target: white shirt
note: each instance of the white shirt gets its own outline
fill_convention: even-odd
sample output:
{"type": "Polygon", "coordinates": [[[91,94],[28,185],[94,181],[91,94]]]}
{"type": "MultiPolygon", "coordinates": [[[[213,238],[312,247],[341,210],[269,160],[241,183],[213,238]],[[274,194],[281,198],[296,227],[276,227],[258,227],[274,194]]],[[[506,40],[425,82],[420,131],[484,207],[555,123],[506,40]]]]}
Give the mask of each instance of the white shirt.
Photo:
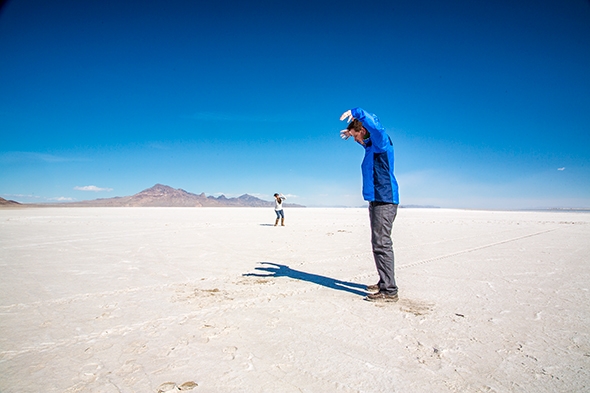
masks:
{"type": "Polygon", "coordinates": [[[283,209],[282,202],[287,198],[280,194],[278,200],[275,196],[275,211],[281,210],[283,209]]]}

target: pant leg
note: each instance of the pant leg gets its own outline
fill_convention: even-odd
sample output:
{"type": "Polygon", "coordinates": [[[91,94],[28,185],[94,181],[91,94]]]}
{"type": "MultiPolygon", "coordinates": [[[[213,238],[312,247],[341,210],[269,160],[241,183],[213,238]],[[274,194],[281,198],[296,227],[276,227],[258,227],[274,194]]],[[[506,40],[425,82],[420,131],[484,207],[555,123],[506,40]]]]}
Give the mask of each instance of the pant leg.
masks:
{"type": "Polygon", "coordinates": [[[391,233],[394,221],[396,217],[398,204],[387,204],[371,203],[369,207],[371,230],[371,239],[374,258],[377,270],[380,277],[379,285],[380,291],[392,294],[395,294],[399,291],[395,281],[395,275],[394,268],[395,262],[394,258],[393,243],[391,237],[391,233]]]}

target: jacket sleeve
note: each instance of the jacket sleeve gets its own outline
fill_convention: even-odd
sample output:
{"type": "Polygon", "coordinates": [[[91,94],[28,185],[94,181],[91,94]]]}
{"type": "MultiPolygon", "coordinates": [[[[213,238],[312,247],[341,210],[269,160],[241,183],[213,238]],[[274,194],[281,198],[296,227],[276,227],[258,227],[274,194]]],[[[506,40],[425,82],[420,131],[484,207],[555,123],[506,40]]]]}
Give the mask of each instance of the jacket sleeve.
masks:
{"type": "Polygon", "coordinates": [[[376,149],[384,151],[389,143],[389,138],[385,130],[381,124],[378,118],[375,114],[371,114],[359,107],[351,109],[351,112],[354,118],[360,121],[363,125],[370,133],[370,138],[373,144],[376,149]]]}

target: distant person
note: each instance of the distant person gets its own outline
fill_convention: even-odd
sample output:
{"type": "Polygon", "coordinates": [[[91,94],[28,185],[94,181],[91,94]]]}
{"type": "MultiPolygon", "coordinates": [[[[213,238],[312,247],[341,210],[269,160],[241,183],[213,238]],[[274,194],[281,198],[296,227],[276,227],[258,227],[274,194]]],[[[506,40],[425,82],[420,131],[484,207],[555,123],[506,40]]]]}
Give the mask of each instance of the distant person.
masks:
{"type": "Polygon", "coordinates": [[[275,212],[277,217],[274,226],[277,226],[279,222],[279,218],[281,221],[281,226],[284,226],[284,219],[283,202],[286,198],[284,195],[277,193],[274,194],[275,200],[275,212]]]}
{"type": "Polygon", "coordinates": [[[373,254],[380,281],[375,285],[368,285],[366,290],[378,292],[366,296],[365,300],[372,301],[385,301],[394,302],[398,300],[398,288],[395,281],[393,244],[391,234],[399,203],[398,184],[394,175],[394,151],[392,142],[376,115],[371,114],[360,108],[354,108],[343,113],[339,120],[345,120],[349,123],[346,129],[340,132],[341,136],[345,140],[352,136],[354,140],[364,147],[365,153],[361,166],[363,181],[362,193],[365,200],[369,202],[369,212],[371,231],[371,239],[373,254]]]}

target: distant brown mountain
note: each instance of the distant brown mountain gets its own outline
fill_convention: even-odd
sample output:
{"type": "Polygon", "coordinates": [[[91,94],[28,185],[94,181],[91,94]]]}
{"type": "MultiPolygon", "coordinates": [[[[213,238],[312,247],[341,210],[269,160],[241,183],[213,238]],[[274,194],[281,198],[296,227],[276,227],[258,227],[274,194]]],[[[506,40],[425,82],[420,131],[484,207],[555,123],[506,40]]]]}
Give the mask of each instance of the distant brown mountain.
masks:
{"type": "Polygon", "coordinates": [[[0,207],[14,207],[23,206],[20,203],[12,200],[7,200],[3,198],[0,197],[0,207]]]}
{"type": "MultiPolygon", "coordinates": [[[[223,195],[217,197],[207,196],[203,193],[199,194],[194,194],[181,189],[177,189],[161,184],[157,184],[152,187],[131,196],[92,200],[59,204],[59,206],[84,207],[269,207],[274,206],[274,202],[266,201],[247,194],[245,194],[237,198],[228,198],[223,195]]],[[[285,204],[286,207],[304,207],[304,206],[293,204],[285,204]]]]}

